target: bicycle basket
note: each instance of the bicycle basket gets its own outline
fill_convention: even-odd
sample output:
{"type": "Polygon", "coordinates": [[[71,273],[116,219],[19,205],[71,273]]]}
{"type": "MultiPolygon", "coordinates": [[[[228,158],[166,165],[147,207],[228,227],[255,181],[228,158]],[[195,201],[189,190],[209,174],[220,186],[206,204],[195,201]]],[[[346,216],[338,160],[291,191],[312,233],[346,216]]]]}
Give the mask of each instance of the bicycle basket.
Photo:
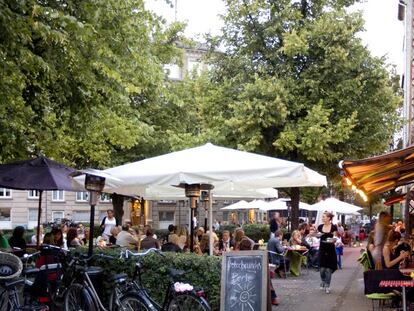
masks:
{"type": "Polygon", "coordinates": [[[0,281],[3,280],[13,279],[21,274],[23,267],[23,265],[20,259],[15,255],[9,253],[1,252],[0,253],[0,281]]]}

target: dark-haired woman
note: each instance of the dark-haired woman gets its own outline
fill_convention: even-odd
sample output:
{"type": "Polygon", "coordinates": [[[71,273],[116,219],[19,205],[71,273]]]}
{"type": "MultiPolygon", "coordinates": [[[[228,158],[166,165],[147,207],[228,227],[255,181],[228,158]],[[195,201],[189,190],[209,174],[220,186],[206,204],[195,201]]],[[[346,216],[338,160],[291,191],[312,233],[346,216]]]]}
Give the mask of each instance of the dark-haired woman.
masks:
{"type": "Polygon", "coordinates": [[[322,217],[322,224],[318,226],[318,231],[321,235],[320,237],[319,260],[320,271],[321,281],[321,287],[328,295],[330,292],[330,286],[332,273],[336,272],[337,266],[337,258],[336,254],[334,234],[337,230],[336,225],[332,224],[333,215],[329,212],[325,212],[322,217]]]}
{"type": "Polygon", "coordinates": [[[8,240],[10,247],[14,248],[18,248],[22,250],[25,250],[26,248],[26,242],[24,238],[25,230],[26,229],[22,226],[18,226],[14,228],[12,235],[8,240]]]}

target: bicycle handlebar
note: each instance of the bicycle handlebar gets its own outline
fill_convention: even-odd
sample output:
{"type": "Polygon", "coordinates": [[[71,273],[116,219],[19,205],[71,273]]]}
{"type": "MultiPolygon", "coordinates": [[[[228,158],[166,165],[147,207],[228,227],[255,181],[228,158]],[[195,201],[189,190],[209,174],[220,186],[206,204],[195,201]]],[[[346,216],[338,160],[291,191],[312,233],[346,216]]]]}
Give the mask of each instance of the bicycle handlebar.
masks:
{"type": "Polygon", "coordinates": [[[123,251],[121,251],[120,256],[119,258],[123,258],[128,259],[129,254],[130,255],[134,257],[145,256],[152,252],[156,253],[161,256],[165,257],[165,253],[164,255],[159,249],[153,248],[151,248],[141,253],[135,253],[127,249],[123,251]]]}
{"type": "Polygon", "coordinates": [[[30,254],[25,253],[23,256],[22,261],[27,261],[33,257],[40,255],[41,253],[42,252],[38,251],[37,252],[30,254]]]}

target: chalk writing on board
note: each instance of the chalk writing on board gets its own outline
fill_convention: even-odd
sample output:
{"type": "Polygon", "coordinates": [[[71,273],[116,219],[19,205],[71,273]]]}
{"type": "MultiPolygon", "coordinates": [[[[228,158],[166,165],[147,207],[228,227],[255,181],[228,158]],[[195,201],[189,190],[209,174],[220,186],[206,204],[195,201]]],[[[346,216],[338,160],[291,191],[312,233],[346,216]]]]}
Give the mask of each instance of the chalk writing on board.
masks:
{"type": "Polygon", "coordinates": [[[242,311],[253,311],[260,310],[261,303],[262,279],[262,258],[253,256],[249,258],[237,257],[230,257],[227,266],[227,277],[228,283],[226,297],[227,302],[226,304],[230,309],[229,311],[233,310],[242,311]]]}

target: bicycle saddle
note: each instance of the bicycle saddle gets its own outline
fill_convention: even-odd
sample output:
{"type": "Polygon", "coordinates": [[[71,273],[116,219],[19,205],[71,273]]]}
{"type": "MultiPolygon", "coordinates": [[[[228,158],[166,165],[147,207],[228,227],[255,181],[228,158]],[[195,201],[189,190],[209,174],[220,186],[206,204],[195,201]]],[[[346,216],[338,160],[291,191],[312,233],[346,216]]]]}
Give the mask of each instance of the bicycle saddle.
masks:
{"type": "Polygon", "coordinates": [[[174,278],[177,277],[181,276],[185,274],[185,271],[171,268],[167,268],[167,272],[170,276],[174,278]]]}

